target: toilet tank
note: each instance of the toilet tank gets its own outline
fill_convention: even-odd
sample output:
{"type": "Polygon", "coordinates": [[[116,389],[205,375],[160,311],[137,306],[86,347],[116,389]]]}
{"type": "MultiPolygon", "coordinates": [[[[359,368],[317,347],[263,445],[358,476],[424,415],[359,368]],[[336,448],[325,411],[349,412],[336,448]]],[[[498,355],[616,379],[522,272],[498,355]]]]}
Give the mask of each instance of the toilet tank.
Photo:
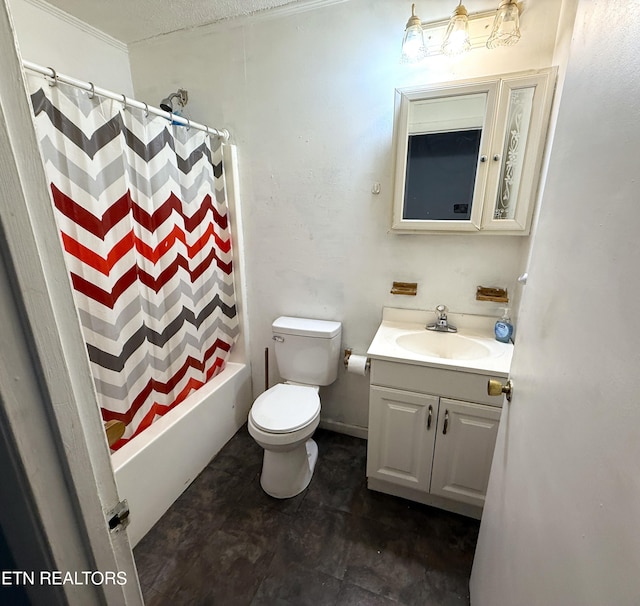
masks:
{"type": "Polygon", "coordinates": [[[309,385],[329,385],[336,380],[340,358],[341,330],[340,322],[282,316],[276,319],[272,325],[276,361],[280,375],[284,380],[309,385]]]}

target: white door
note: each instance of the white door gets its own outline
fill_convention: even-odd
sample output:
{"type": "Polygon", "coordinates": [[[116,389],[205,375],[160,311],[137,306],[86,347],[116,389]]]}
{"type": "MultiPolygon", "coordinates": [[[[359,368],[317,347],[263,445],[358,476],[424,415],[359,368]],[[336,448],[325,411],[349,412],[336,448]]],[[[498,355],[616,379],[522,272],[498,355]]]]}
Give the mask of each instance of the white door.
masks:
{"type": "Polygon", "coordinates": [[[17,565],[30,559],[30,552],[38,551],[56,576],[37,575],[24,584],[32,603],[109,604],[135,605],[143,603],[127,532],[110,532],[105,518],[119,501],[103,427],[58,236],[23,80],[21,61],[16,49],[6,0],[0,3],[0,274],[0,407],[2,451],[10,453],[12,460],[2,462],[20,482],[23,491],[15,498],[23,507],[6,508],[7,499],[2,499],[0,522],[17,565]],[[33,529],[40,542],[28,545],[18,531],[23,527],[33,529]]]}
{"type": "Polygon", "coordinates": [[[501,411],[499,407],[493,407],[441,398],[433,465],[430,492],[444,497],[482,507],[484,503],[501,411]]]}
{"type": "Polygon", "coordinates": [[[367,476],[428,492],[432,465],[438,406],[438,397],[376,386],[372,386],[370,392],[370,409],[368,435],[367,466],[367,476]]]}
{"type": "Polygon", "coordinates": [[[471,579],[471,606],[519,605],[636,606],[640,603],[640,57],[640,21],[637,17],[637,0],[580,0],[537,227],[522,301],[512,373],[515,394],[511,403],[504,406],[471,579]]]}

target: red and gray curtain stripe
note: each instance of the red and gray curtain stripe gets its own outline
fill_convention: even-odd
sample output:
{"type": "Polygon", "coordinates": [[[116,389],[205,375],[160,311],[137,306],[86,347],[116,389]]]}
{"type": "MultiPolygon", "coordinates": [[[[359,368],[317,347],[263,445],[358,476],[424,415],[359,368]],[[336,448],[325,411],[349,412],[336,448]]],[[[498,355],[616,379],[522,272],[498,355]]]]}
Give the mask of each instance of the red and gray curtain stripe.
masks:
{"type": "Polygon", "coordinates": [[[82,90],[60,83],[51,87],[41,77],[29,77],[37,131],[65,256],[103,418],[126,423],[125,435],[112,448],[118,449],[222,370],[239,330],[233,282],[231,248],[221,144],[216,140],[213,148],[207,133],[170,124],[166,119],[129,108],[109,99],[92,98],[82,90]]]}

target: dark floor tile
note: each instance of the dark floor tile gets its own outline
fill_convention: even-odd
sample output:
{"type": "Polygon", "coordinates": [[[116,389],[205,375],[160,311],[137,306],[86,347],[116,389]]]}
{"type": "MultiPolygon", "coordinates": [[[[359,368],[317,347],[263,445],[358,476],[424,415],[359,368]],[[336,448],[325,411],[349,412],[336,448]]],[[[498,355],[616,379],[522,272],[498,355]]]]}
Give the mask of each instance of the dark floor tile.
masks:
{"type": "Polygon", "coordinates": [[[173,604],[193,604],[249,606],[260,584],[265,577],[270,563],[273,557],[273,547],[265,537],[254,537],[250,532],[231,534],[221,530],[206,537],[195,554],[192,564],[175,584],[172,591],[165,594],[173,600],[173,604]]]}
{"type": "Polygon", "coordinates": [[[366,476],[366,449],[363,445],[363,440],[347,436],[340,440],[330,441],[325,432],[318,437],[319,457],[313,477],[304,499],[301,505],[301,509],[317,508],[325,508],[348,512],[353,510],[357,502],[357,496],[360,490],[365,486],[366,476]]]}
{"type": "Polygon", "coordinates": [[[400,594],[400,601],[407,606],[469,606],[469,575],[462,576],[440,571],[428,570],[422,585],[417,587],[413,587],[410,592],[400,594]]]}
{"type": "Polygon", "coordinates": [[[427,565],[430,570],[445,572],[455,575],[469,577],[472,565],[480,522],[452,514],[440,518],[440,528],[434,533],[432,524],[426,531],[414,533],[413,542],[413,548],[418,557],[427,565]]]}
{"type": "Polygon", "coordinates": [[[134,550],[135,562],[138,574],[139,581],[143,592],[148,589],[152,589],[156,578],[165,564],[165,559],[154,552],[141,550],[134,550]]]}
{"type": "Polygon", "coordinates": [[[436,509],[426,505],[368,489],[365,482],[355,497],[352,511],[355,515],[376,520],[387,525],[405,530],[413,530],[417,532],[422,532],[426,530],[431,533],[436,532],[438,525],[442,523],[436,509]]]}
{"type": "Polygon", "coordinates": [[[270,549],[275,550],[277,544],[288,523],[289,519],[286,515],[274,510],[259,503],[249,502],[240,502],[236,508],[226,519],[223,529],[226,533],[236,536],[242,541],[252,541],[270,549]]]}
{"type": "Polygon", "coordinates": [[[201,547],[202,537],[208,536],[224,522],[213,512],[204,512],[190,508],[186,502],[174,504],[169,510],[133,550],[142,589],[152,589],[164,595],[171,592],[191,565],[201,547]]]}
{"type": "Polygon", "coordinates": [[[394,604],[428,606],[468,604],[468,581],[480,522],[468,518],[368,490],[366,486],[366,441],[318,429],[314,437],[319,446],[319,459],[310,486],[294,499],[277,500],[265,494],[259,483],[263,452],[244,427],[237,433],[133,551],[147,605],[286,605],[322,604],[384,606],[394,604]]]}
{"type": "Polygon", "coordinates": [[[350,462],[363,469],[366,467],[366,450],[367,444],[366,440],[341,434],[336,434],[326,430],[318,429],[314,435],[314,439],[318,445],[319,449],[319,457],[337,464],[341,462],[350,462]]]}
{"type": "Polygon", "coordinates": [[[172,595],[176,587],[181,581],[186,573],[192,565],[192,558],[176,557],[170,553],[157,556],[162,560],[160,568],[154,579],[152,586],[143,588],[145,597],[149,591],[156,593],[164,599],[172,595]]]}
{"type": "Polygon", "coordinates": [[[211,514],[190,508],[186,501],[175,503],[143,538],[134,549],[134,555],[152,554],[158,556],[164,556],[168,554],[176,556],[190,552],[203,526],[208,526],[214,518],[211,514]]]}
{"type": "Polygon", "coordinates": [[[347,566],[344,578],[346,582],[357,585],[373,593],[398,601],[402,600],[413,604],[413,596],[418,595],[423,591],[425,576],[425,563],[417,556],[412,544],[412,532],[400,532],[395,528],[364,518],[353,518],[353,522],[348,531],[349,548],[347,566]]]}
{"type": "Polygon", "coordinates": [[[308,569],[322,572],[341,580],[345,573],[347,561],[349,544],[347,537],[348,526],[351,522],[349,514],[337,511],[325,510],[303,510],[296,515],[289,518],[277,548],[276,555],[282,562],[296,564],[308,569]]]}
{"type": "Polygon", "coordinates": [[[203,470],[176,502],[173,507],[180,507],[184,506],[208,514],[215,514],[217,519],[222,522],[230,512],[234,510],[248,481],[239,475],[234,475],[210,465],[203,470]]]}
{"type": "Polygon", "coordinates": [[[261,469],[263,454],[263,450],[255,441],[248,432],[246,423],[220,451],[212,461],[209,466],[221,471],[225,471],[236,476],[248,478],[252,476],[261,469]]]}
{"type": "Polygon", "coordinates": [[[143,590],[143,597],[145,606],[172,606],[172,604],[168,598],[157,592],[152,589],[143,590]]]}
{"type": "Polygon", "coordinates": [[[343,582],[337,599],[336,606],[398,606],[398,602],[373,593],[358,586],[349,583],[343,582]]]}
{"type": "Polygon", "coordinates": [[[476,542],[480,524],[480,521],[472,518],[457,514],[433,507],[424,506],[428,514],[429,518],[430,530],[433,534],[448,541],[452,544],[464,543],[465,547],[474,547],[476,542]]]}
{"type": "Polygon", "coordinates": [[[276,557],[270,567],[267,575],[261,584],[251,606],[334,606],[342,583],[330,575],[314,570],[310,570],[276,557]]]}

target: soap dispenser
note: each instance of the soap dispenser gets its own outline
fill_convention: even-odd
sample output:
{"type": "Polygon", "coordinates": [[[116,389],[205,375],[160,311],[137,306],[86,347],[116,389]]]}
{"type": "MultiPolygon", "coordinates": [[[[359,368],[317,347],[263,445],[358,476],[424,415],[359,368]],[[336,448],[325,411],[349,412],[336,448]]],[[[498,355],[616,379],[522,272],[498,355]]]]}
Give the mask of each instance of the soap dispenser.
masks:
{"type": "Polygon", "coordinates": [[[494,331],[496,340],[500,342],[507,343],[511,341],[513,333],[513,325],[512,325],[509,313],[509,308],[505,306],[502,318],[495,323],[494,331]]]}

